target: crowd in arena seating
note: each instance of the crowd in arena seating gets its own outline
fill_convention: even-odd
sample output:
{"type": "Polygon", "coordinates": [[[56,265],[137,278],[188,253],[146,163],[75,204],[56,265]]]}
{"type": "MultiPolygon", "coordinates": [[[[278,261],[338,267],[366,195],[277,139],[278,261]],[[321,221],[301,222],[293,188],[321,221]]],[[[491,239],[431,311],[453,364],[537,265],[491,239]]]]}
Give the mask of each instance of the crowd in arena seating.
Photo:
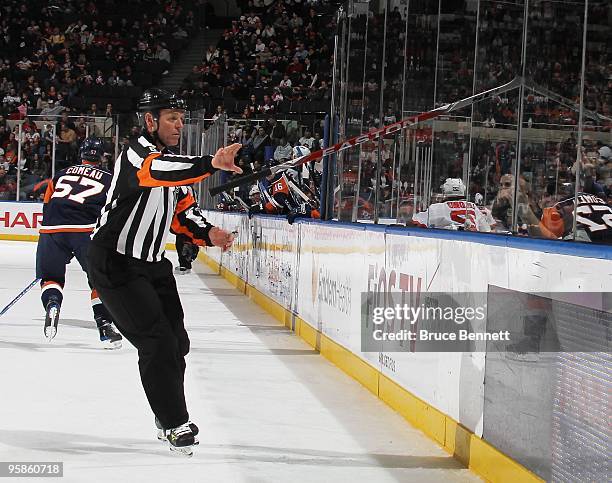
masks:
{"type": "MultiPolygon", "coordinates": [[[[521,73],[521,46],[523,26],[523,5],[506,2],[480,2],[476,72],[474,83],[474,60],[476,37],[476,12],[468,9],[467,2],[443,2],[439,23],[437,2],[411,2],[407,29],[405,16],[397,8],[388,13],[386,39],[384,111],[390,109],[399,120],[403,96],[405,110],[420,112],[434,108],[434,95],[438,105],[470,96],[474,87],[479,92],[508,82],[521,73]],[[395,54],[405,49],[405,58],[395,54]],[[438,58],[436,73],[436,51],[438,58]]],[[[578,121],[578,108],[582,49],[582,36],[576,26],[581,26],[583,8],[569,2],[531,2],[529,9],[526,78],[531,85],[544,88],[544,92],[528,89],[524,120],[529,126],[547,128],[551,125],[576,125],[578,121]],[[563,105],[548,98],[545,91],[551,91],[571,102],[563,105]]],[[[379,118],[384,13],[370,13],[366,23],[366,15],[357,15],[351,21],[350,70],[348,81],[348,119],[360,118],[363,106],[364,125],[374,124],[379,118]],[[364,57],[367,63],[364,78],[363,69],[364,57]]],[[[585,94],[585,108],[608,117],[596,123],[591,119],[585,119],[585,125],[612,126],[612,66],[608,57],[610,10],[605,3],[593,2],[589,9],[585,94]]],[[[518,89],[494,99],[476,104],[474,121],[485,126],[517,125],[518,89]]]]}
{"type": "MultiPolygon", "coordinates": [[[[157,0],[151,4],[140,0],[93,2],[82,0],[56,0],[40,8],[10,0],[0,7],[0,199],[14,196],[19,134],[13,121],[21,121],[21,196],[38,197],[37,183],[50,175],[50,160],[54,144],[58,169],[76,161],[78,146],[95,118],[112,120],[116,113],[133,109],[132,99],[163,76],[178,50],[200,25],[200,12],[205,1],[157,0]]],[[[323,132],[320,120],[330,106],[336,5],[319,0],[241,1],[242,15],[230,21],[217,45],[212,45],[182,84],[182,94],[217,118],[240,118],[231,130],[231,139],[243,145],[238,162],[246,172],[289,159],[295,147],[321,148],[323,132]]],[[[383,88],[384,124],[400,119],[402,99],[406,110],[421,111],[434,107],[434,91],[438,105],[508,81],[520,71],[522,6],[493,2],[481,5],[477,48],[475,53],[475,13],[462,1],[445,3],[440,18],[433,2],[412,2],[408,25],[398,7],[388,13],[387,23],[383,14],[356,15],[352,17],[349,64],[347,75],[347,120],[366,129],[380,125],[380,93],[383,88]],[[380,77],[385,39],[385,83],[380,77]],[[474,53],[477,57],[474,82],[474,53]]],[[[581,22],[580,11],[569,5],[537,2],[530,6],[527,77],[544,91],[549,90],[567,101],[554,102],[543,92],[528,89],[524,113],[529,126],[576,125],[581,49],[575,26],[581,22]]],[[[530,197],[531,210],[536,217],[564,185],[572,184],[576,139],[572,137],[563,143],[523,144],[520,190],[530,197]]],[[[414,195],[414,180],[407,165],[401,167],[398,180],[392,150],[384,145],[382,178],[376,180],[376,147],[362,146],[359,217],[372,215],[375,190],[380,187],[381,215],[393,214],[393,205],[414,195]]],[[[585,107],[604,116],[597,121],[588,115],[585,122],[609,130],[612,72],[601,33],[609,12],[600,4],[594,4],[589,11],[589,48],[586,73],[585,107]]],[[[474,144],[468,193],[485,192],[489,203],[495,204],[517,152],[513,142],[480,140],[474,144]]],[[[510,92],[475,106],[475,121],[486,128],[517,124],[517,92],[510,92]]],[[[609,158],[592,153],[608,153],[607,146],[586,143],[584,175],[593,193],[610,198],[609,158]]],[[[465,140],[455,141],[454,154],[444,154],[450,143],[438,135],[433,144],[436,177],[457,175],[467,154],[465,140]]],[[[343,177],[356,181],[356,171],[349,169],[343,177]]],[[[354,197],[341,195],[339,205],[354,197]]],[[[335,209],[352,211],[350,204],[335,209]]]]}
{"type": "Polygon", "coordinates": [[[114,134],[110,129],[117,114],[134,110],[134,101],[144,89],[157,83],[168,70],[173,57],[187,42],[187,38],[199,29],[204,0],[183,1],[169,0],[148,1],[138,0],[96,2],[80,0],[57,0],[40,4],[6,0],[0,6],[0,154],[0,198],[14,198],[16,187],[17,147],[18,131],[15,121],[22,121],[21,165],[24,177],[20,191],[34,196],[38,193],[23,189],[32,186],[32,181],[46,178],[51,174],[52,124],[56,124],[56,157],[58,169],[75,161],[78,145],[85,135],[87,122],[99,121],[99,127],[108,138],[114,134]]]}
{"type": "Polygon", "coordinates": [[[323,113],[328,110],[331,93],[331,68],[333,61],[333,36],[328,34],[334,29],[329,2],[320,1],[298,2],[290,0],[269,2],[265,7],[243,2],[243,14],[231,23],[231,27],[225,30],[217,45],[209,47],[200,64],[195,66],[184,82],[182,89],[183,96],[202,103],[210,111],[216,111],[219,107],[232,116],[248,119],[295,113],[323,113]]]}
{"type": "Polygon", "coordinates": [[[94,2],[82,0],[61,0],[46,2],[42,5],[6,0],[0,7],[0,114],[5,118],[20,119],[36,113],[57,114],[68,108],[83,113],[92,103],[101,106],[112,103],[116,111],[123,112],[133,110],[133,101],[146,88],[157,83],[162,75],[168,71],[173,54],[186,44],[186,38],[199,28],[198,9],[203,0],[184,1],[168,0],[149,1],[139,0],[94,2]]]}

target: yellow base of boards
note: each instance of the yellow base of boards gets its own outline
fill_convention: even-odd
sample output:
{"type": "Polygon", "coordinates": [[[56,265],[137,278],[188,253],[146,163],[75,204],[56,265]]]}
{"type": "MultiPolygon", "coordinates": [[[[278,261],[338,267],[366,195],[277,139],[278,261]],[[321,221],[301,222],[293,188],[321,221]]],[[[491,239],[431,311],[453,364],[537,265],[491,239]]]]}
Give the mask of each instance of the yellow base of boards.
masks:
{"type": "Polygon", "coordinates": [[[419,429],[435,441],[460,462],[487,481],[498,483],[512,482],[517,483],[540,482],[544,481],[532,472],[495,448],[456,421],[414,395],[394,382],[370,364],[335,342],[305,321],[225,268],[221,266],[204,252],[200,252],[198,259],[224,278],[289,329],[293,331],[320,354],[357,381],[372,393],[405,418],[411,425],[419,429]]]}
{"type": "Polygon", "coordinates": [[[39,237],[38,235],[28,235],[6,234],[0,234],[0,240],[19,241],[37,241],[39,237]]]}

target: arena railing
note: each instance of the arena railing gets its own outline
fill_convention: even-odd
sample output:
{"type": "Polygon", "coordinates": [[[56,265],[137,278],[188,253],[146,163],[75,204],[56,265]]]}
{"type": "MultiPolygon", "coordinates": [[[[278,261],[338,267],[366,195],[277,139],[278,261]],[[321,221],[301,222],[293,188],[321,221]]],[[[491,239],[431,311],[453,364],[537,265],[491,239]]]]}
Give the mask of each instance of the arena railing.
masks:
{"type": "Polygon", "coordinates": [[[12,134],[3,157],[3,166],[4,175],[0,182],[0,199],[20,201],[37,200],[44,194],[44,180],[53,176],[56,171],[78,162],[78,145],[81,140],[90,136],[97,136],[107,142],[107,155],[106,166],[111,167],[120,150],[121,115],[108,116],[47,114],[27,115],[24,120],[7,120],[6,125],[12,134]],[[69,126],[74,132],[74,141],[62,141],[61,124],[63,120],[75,126],[69,126]],[[35,129],[28,128],[26,121],[34,125],[35,129]]]}

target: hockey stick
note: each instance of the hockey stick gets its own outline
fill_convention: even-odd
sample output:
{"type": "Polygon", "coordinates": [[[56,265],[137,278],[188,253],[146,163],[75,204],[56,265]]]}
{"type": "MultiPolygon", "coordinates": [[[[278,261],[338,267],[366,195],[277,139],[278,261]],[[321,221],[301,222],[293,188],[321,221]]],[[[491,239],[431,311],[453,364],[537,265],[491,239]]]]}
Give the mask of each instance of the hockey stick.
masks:
{"type": "MultiPolygon", "coordinates": [[[[571,100],[553,92],[545,87],[541,86],[530,80],[525,80],[525,87],[531,89],[541,95],[547,97],[553,101],[558,103],[576,112],[580,111],[580,106],[571,100]]],[[[584,116],[600,123],[611,122],[612,118],[603,115],[595,111],[584,109],[584,116]]]]}
{"type": "Polygon", "coordinates": [[[238,177],[224,184],[209,189],[210,195],[215,196],[229,189],[245,184],[254,182],[262,178],[290,168],[294,168],[307,162],[317,160],[329,155],[335,154],[346,149],[366,142],[375,140],[382,136],[388,135],[410,127],[422,122],[442,116],[488,98],[494,97],[520,86],[522,81],[521,77],[517,77],[510,82],[455,102],[446,104],[430,111],[423,112],[380,128],[373,129],[368,132],[358,136],[352,137],[327,148],[318,150],[304,156],[243,176],[238,177]]]}
{"type": "Polygon", "coordinates": [[[250,207],[246,203],[239,195],[235,195],[234,199],[237,200],[244,210],[248,213],[250,207]]]}
{"type": "Polygon", "coordinates": [[[234,203],[239,204],[244,209],[248,212],[248,206],[240,196],[236,195],[235,194],[233,198],[228,194],[226,193],[222,193],[223,201],[224,202],[230,205],[234,203]]]}
{"type": "Polygon", "coordinates": [[[41,280],[38,278],[36,278],[23,290],[7,305],[0,312],[0,317],[3,315],[18,301],[37,283],[41,280]]]}
{"type": "Polygon", "coordinates": [[[311,199],[299,188],[290,180],[288,180],[288,184],[290,189],[304,201],[307,203],[312,207],[313,207],[313,201],[315,201],[311,199]]]}

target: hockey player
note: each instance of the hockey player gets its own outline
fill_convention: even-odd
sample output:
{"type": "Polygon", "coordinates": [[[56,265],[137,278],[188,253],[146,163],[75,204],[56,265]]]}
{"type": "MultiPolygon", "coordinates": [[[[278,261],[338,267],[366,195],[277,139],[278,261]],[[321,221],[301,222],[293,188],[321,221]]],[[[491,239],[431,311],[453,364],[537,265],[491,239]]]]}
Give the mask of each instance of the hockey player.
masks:
{"type": "MultiPolygon", "coordinates": [[[[579,193],[577,197],[572,196],[560,201],[553,206],[544,209],[540,223],[531,229],[530,234],[539,235],[553,239],[573,239],[573,231],[574,211],[576,211],[576,217],[577,233],[576,240],[580,241],[612,245],[612,208],[601,198],[593,194],[579,193]]],[[[571,186],[568,191],[572,190],[571,186]]]]}
{"type": "Polygon", "coordinates": [[[199,247],[187,236],[180,234],[176,236],[176,243],[175,243],[178,256],[179,265],[175,269],[175,273],[178,275],[182,275],[191,273],[192,265],[193,261],[196,259],[199,252],[199,247]]]}
{"type": "MultiPolygon", "coordinates": [[[[299,172],[296,169],[290,168],[278,173],[270,179],[271,195],[264,205],[266,213],[282,214],[287,215],[288,223],[292,224],[297,217],[320,218],[320,214],[317,208],[317,200],[313,199],[313,195],[306,194],[302,188],[299,172]]],[[[294,146],[292,154],[294,159],[310,154],[310,150],[303,146],[294,146]]]]}
{"type": "Polygon", "coordinates": [[[265,206],[268,200],[272,198],[268,190],[264,185],[263,181],[259,181],[250,188],[249,195],[249,202],[250,204],[247,212],[250,219],[254,214],[266,213],[265,206]]]}
{"type": "Polygon", "coordinates": [[[192,263],[197,257],[199,251],[199,247],[193,243],[191,239],[185,235],[179,234],[176,238],[175,244],[178,257],[179,265],[175,269],[175,275],[183,275],[191,273],[192,263]]]}
{"type": "Polygon", "coordinates": [[[261,201],[261,195],[259,187],[256,183],[250,188],[249,193],[249,200],[251,204],[251,206],[256,206],[260,205],[261,201]]]}
{"type": "MultiPolygon", "coordinates": [[[[181,231],[180,223],[176,222],[171,225],[171,230],[176,236],[175,243],[179,264],[175,269],[175,274],[179,275],[190,274],[192,267],[192,262],[196,259],[199,252],[199,246],[187,235],[181,231]],[[178,233],[174,231],[176,227],[178,233]]],[[[184,187],[180,189],[186,189],[195,201],[195,194],[192,187],[184,187]]]]}
{"type": "Polygon", "coordinates": [[[159,89],[145,91],[138,104],[142,133],[125,147],[116,161],[112,186],[93,235],[89,253],[89,261],[92,280],[121,333],[137,348],[141,381],[160,432],[158,437],[168,441],[170,450],[188,456],[193,454],[192,447],[197,441],[198,427],[189,420],[184,390],[185,358],[191,345],[184,324],[184,316],[171,263],[165,256],[166,239],[170,225],[175,233],[184,235],[198,245],[219,246],[225,251],[232,246],[233,235],[207,222],[187,187],[209,176],[220,169],[240,174],[242,170],[234,164],[234,158],[241,146],[237,143],[218,150],[214,156],[185,156],[174,154],[173,150],[178,144],[184,124],[185,102],[175,94],[159,89]]]}
{"type": "MultiPolygon", "coordinates": [[[[37,249],[36,271],[42,287],[41,300],[46,313],[44,328],[45,336],[50,340],[55,337],[63,298],[63,289],[65,282],[66,266],[74,256],[84,271],[88,274],[87,251],[90,241],[90,236],[104,203],[111,182],[112,174],[98,166],[104,155],[103,141],[98,138],[90,137],[85,140],[80,149],[81,164],[59,171],[49,183],[44,197],[43,218],[37,249]]],[[[109,313],[101,302],[95,289],[91,288],[91,300],[94,316],[99,332],[100,340],[105,348],[113,349],[121,347],[122,336],[115,331],[109,313]]]]}
{"type": "Polygon", "coordinates": [[[426,211],[417,213],[413,215],[413,221],[416,225],[421,227],[455,229],[456,230],[463,229],[471,231],[476,231],[489,232],[491,229],[484,216],[478,207],[473,203],[465,200],[465,186],[463,182],[460,178],[447,178],[445,182],[441,187],[444,198],[443,202],[431,204],[426,211]]]}
{"type": "Polygon", "coordinates": [[[269,196],[267,191],[263,193],[264,208],[266,213],[271,214],[279,214],[286,215],[292,210],[298,207],[299,203],[296,198],[294,192],[291,188],[291,184],[295,186],[297,175],[297,171],[293,169],[287,169],[270,176],[268,179],[270,183],[269,196]]]}

